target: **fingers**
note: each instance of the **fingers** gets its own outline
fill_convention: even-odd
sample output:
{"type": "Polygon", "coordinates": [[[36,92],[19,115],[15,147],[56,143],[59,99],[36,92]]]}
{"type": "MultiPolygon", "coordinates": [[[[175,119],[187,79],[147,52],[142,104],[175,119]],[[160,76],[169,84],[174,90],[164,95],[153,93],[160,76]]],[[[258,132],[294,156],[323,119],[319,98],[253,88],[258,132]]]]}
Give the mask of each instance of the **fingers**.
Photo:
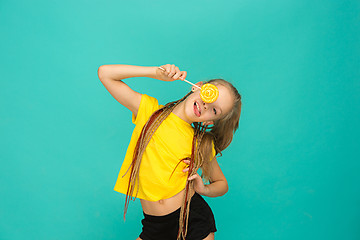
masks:
{"type": "Polygon", "coordinates": [[[190,164],[190,160],[183,160],[184,163],[189,164],[190,164]]]}
{"type": "Polygon", "coordinates": [[[171,69],[171,65],[170,64],[166,64],[165,67],[165,71],[167,75],[169,73],[171,69]]]}
{"type": "Polygon", "coordinates": [[[162,66],[161,66],[164,70],[164,74],[168,77],[173,79],[174,80],[180,79],[183,80],[186,78],[187,72],[185,71],[180,71],[178,67],[173,64],[167,64],[162,66]]]}
{"type": "MultiPolygon", "coordinates": [[[[182,161],[188,165],[190,164],[190,160],[184,160],[182,161]]],[[[190,168],[186,168],[182,170],[184,173],[190,170],[188,169],[190,168]]]]}
{"type": "Polygon", "coordinates": [[[176,68],[175,66],[175,72],[176,72],[174,76],[173,77],[174,80],[177,80],[182,73],[177,66],[176,68]]]}
{"type": "Polygon", "coordinates": [[[174,64],[172,64],[170,68],[170,72],[168,76],[171,78],[172,77],[173,77],[176,72],[176,68],[174,64]]]}
{"type": "Polygon", "coordinates": [[[186,78],[187,72],[185,71],[181,71],[181,74],[179,78],[182,80],[185,80],[186,78]]]}
{"type": "Polygon", "coordinates": [[[165,74],[169,77],[171,77],[169,78],[173,77],[176,72],[176,68],[174,64],[167,64],[165,65],[164,66],[165,70],[165,74]]]}
{"type": "Polygon", "coordinates": [[[201,178],[200,177],[197,173],[193,175],[188,178],[188,180],[193,180],[197,178],[201,178]]]}
{"type": "MultiPolygon", "coordinates": [[[[195,173],[195,174],[189,177],[188,180],[192,180],[196,178],[201,178],[199,174],[197,173],[195,173]]],[[[184,173],[185,173],[189,171],[189,167],[186,168],[182,170],[184,173]]],[[[189,164],[190,164],[190,160],[183,160],[184,163],[189,164]]]]}

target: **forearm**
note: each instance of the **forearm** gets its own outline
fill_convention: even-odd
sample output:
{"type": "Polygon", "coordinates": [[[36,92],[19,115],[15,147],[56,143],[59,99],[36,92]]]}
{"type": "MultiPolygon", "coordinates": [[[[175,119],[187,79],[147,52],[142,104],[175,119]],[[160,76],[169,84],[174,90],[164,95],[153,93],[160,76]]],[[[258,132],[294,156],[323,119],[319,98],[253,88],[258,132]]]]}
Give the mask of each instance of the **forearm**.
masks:
{"type": "Polygon", "coordinates": [[[99,67],[98,72],[99,78],[106,78],[116,80],[120,80],[128,78],[137,77],[146,77],[155,78],[156,74],[156,71],[157,67],[149,67],[143,66],[129,65],[118,64],[114,65],[103,65],[99,67]]]}
{"type": "Polygon", "coordinates": [[[224,195],[228,190],[228,185],[226,181],[217,181],[210,184],[206,185],[205,186],[206,191],[204,195],[210,197],[216,197],[224,195]]]}

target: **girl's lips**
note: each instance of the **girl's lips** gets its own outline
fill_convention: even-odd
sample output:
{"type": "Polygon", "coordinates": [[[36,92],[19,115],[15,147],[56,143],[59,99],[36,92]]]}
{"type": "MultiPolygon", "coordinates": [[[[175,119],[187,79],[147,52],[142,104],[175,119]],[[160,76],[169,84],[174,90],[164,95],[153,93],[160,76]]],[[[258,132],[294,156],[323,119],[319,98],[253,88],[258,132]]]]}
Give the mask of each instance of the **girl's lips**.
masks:
{"type": "Polygon", "coordinates": [[[197,102],[194,102],[194,106],[193,109],[194,107],[194,112],[197,117],[200,117],[201,113],[198,109],[197,106],[197,102]]]}

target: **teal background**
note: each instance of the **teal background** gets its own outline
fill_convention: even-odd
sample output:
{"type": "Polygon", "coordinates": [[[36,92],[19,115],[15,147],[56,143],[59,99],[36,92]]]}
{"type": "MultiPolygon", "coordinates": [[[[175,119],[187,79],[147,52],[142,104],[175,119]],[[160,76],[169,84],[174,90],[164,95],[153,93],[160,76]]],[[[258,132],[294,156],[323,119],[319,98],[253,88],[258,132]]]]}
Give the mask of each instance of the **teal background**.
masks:
{"type": "MultiPolygon", "coordinates": [[[[229,193],[219,198],[205,198],[213,210],[218,230],[214,239],[270,240],[277,239],[344,239],[351,240],[360,239],[359,139],[360,95],[360,2],[356,0],[348,1],[312,1],[308,0],[284,1],[203,1],[4,1],[0,2],[1,59],[0,112],[1,149],[0,200],[0,240],[31,239],[136,239],[141,230],[142,209],[138,199],[130,204],[125,223],[123,219],[124,195],[113,190],[133,128],[130,111],[118,103],[107,91],[98,79],[97,72],[99,66],[109,64],[127,64],[145,66],[158,66],[171,63],[188,72],[187,79],[194,82],[219,77],[227,79],[237,87],[243,98],[243,108],[239,128],[230,147],[224,151],[218,161],[229,183],[229,193]]],[[[134,90],[156,97],[162,103],[180,98],[190,89],[190,85],[180,81],[169,83],[149,78],[136,78],[125,80],[134,90]]]]}

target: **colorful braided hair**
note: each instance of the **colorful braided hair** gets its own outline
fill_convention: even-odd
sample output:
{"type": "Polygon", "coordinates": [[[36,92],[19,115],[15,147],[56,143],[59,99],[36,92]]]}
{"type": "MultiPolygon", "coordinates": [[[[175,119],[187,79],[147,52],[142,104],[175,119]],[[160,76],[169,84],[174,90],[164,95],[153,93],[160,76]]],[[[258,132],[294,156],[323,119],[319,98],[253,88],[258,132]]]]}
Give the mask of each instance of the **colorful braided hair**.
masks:
{"type": "MultiPolygon", "coordinates": [[[[210,127],[197,122],[193,122],[194,134],[192,148],[191,158],[184,158],[190,160],[189,171],[189,176],[196,174],[199,168],[203,168],[201,176],[211,183],[210,172],[211,174],[210,162],[212,151],[211,146],[213,141],[216,151],[216,155],[221,153],[232,141],[233,135],[238,128],[241,109],[241,96],[232,84],[222,79],[212,79],[206,83],[219,84],[229,87],[232,91],[234,95],[234,106],[230,112],[223,118],[214,121],[214,125],[210,127]]],[[[137,191],[133,200],[135,201],[139,188],[139,169],[142,157],[148,143],[156,130],[160,125],[170,114],[176,106],[187,98],[193,92],[191,91],[179,100],[168,103],[163,107],[153,113],[143,127],[137,142],[134,152],[132,162],[125,174],[131,169],[125,203],[124,214],[124,220],[126,214],[129,202],[133,195],[135,185],[137,184],[137,191]]],[[[190,205],[190,196],[189,192],[193,190],[193,181],[186,180],[185,194],[180,212],[179,223],[179,228],[177,240],[183,239],[184,240],[187,234],[188,221],[190,205]]],[[[171,177],[176,168],[183,159],[181,159],[170,176],[171,177]]]]}

